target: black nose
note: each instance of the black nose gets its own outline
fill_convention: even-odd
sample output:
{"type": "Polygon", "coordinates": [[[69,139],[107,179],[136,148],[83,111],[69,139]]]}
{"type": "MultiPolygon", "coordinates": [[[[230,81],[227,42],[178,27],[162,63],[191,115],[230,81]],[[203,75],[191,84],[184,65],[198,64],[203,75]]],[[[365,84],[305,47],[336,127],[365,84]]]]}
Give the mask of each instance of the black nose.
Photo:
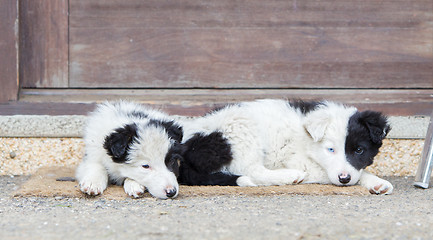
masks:
{"type": "Polygon", "coordinates": [[[177,191],[176,188],[170,188],[172,189],[167,189],[166,191],[166,195],[169,199],[170,198],[176,195],[177,191]]]}
{"type": "Polygon", "coordinates": [[[343,184],[346,184],[350,182],[351,178],[350,174],[343,173],[338,175],[339,178],[339,182],[343,184]]]}

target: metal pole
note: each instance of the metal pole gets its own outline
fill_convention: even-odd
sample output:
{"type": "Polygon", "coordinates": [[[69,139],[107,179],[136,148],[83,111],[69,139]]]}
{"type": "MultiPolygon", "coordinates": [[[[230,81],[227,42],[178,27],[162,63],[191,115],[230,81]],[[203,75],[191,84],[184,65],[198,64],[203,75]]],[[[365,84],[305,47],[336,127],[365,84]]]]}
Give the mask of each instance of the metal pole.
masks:
{"type": "Polygon", "coordinates": [[[415,179],[414,185],[421,188],[428,188],[431,175],[433,166],[433,112],[432,112],[424,144],[420,163],[419,164],[417,172],[415,179]]]}

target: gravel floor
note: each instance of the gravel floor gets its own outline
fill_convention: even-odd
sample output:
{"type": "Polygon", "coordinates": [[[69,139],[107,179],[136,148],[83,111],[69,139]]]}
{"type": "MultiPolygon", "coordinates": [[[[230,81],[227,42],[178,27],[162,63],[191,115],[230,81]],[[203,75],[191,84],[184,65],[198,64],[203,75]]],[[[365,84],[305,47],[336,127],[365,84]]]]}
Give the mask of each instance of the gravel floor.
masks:
{"type": "Polygon", "coordinates": [[[130,199],[120,201],[99,199],[33,198],[10,198],[11,193],[28,177],[18,177],[0,176],[0,239],[181,239],[433,239],[433,189],[417,189],[412,186],[413,178],[395,177],[387,179],[395,185],[395,192],[389,196],[303,196],[299,195],[250,197],[242,196],[196,197],[171,200],[159,200],[148,198],[134,200],[130,199]]]}

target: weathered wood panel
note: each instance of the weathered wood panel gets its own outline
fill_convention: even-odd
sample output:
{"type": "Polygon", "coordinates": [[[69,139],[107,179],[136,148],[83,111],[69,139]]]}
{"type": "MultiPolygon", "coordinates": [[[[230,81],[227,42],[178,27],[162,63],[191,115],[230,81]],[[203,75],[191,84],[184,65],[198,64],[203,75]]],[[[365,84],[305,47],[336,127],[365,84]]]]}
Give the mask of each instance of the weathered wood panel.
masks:
{"type": "Polygon", "coordinates": [[[32,103],[17,101],[0,105],[0,115],[10,116],[11,115],[84,115],[95,109],[95,104],[71,103],[54,103],[48,102],[36,103],[32,103]]]}
{"type": "Polygon", "coordinates": [[[160,27],[164,28],[183,27],[191,28],[252,27],[291,27],[296,26],[309,27],[412,27],[424,23],[430,14],[428,10],[432,8],[430,0],[366,0],[355,3],[347,0],[317,1],[308,0],[304,1],[294,0],[280,1],[272,0],[268,1],[252,0],[219,0],[201,1],[191,0],[171,1],[149,0],[145,1],[137,0],[122,1],[116,0],[70,0],[72,12],[71,27],[146,27],[151,28],[160,27]]]}
{"type": "Polygon", "coordinates": [[[17,5],[17,1],[5,0],[0,0],[0,31],[1,35],[0,40],[0,104],[9,101],[17,100],[18,94],[18,51],[17,47],[18,37],[17,29],[18,27],[17,22],[18,18],[17,5]]]}
{"type": "MultiPolygon", "coordinates": [[[[18,101],[0,105],[0,115],[8,116],[9,115],[86,115],[95,109],[95,103],[55,103],[45,102],[31,103],[18,101]]],[[[382,112],[389,116],[429,116],[433,107],[433,103],[406,103],[401,102],[397,103],[362,103],[352,104],[361,111],[366,110],[374,110],[382,112]]],[[[191,105],[183,105],[178,103],[164,104],[157,103],[149,104],[150,106],[164,111],[171,114],[190,116],[200,116],[218,107],[225,106],[221,103],[211,103],[207,102],[191,105]]]]}
{"type": "Polygon", "coordinates": [[[354,3],[348,1],[278,1],[243,0],[195,1],[191,0],[173,1],[70,0],[70,87],[117,88],[273,88],[433,88],[433,7],[430,0],[392,1],[371,0],[354,3]]]}
{"type": "Polygon", "coordinates": [[[29,0],[20,0],[20,70],[20,78],[22,87],[68,87],[68,12],[68,0],[45,0],[41,1],[29,0]]]}
{"type": "Polygon", "coordinates": [[[201,115],[213,108],[235,102],[266,98],[320,100],[326,99],[356,106],[361,110],[371,109],[384,112],[389,115],[430,115],[433,108],[433,89],[415,90],[361,90],[357,89],[349,90],[337,89],[331,90],[303,89],[296,90],[276,89],[196,89],[192,90],[166,89],[160,90],[156,89],[148,90],[103,90],[99,89],[95,90],[88,89],[74,90],[39,89],[24,89],[21,93],[21,104],[16,104],[14,109],[9,106],[0,107],[0,114],[16,113],[27,114],[37,112],[36,105],[39,110],[39,114],[53,114],[58,115],[63,113],[70,114],[85,114],[89,107],[83,104],[81,110],[78,105],[71,105],[65,104],[65,109],[62,110],[61,103],[83,103],[90,104],[107,100],[116,100],[120,98],[129,99],[151,105],[173,114],[190,115],[201,115]],[[42,106],[51,106],[48,111],[42,110],[42,106]],[[47,105],[46,102],[58,104],[47,105]],[[35,108],[31,108],[31,104],[35,104],[35,108]]]}

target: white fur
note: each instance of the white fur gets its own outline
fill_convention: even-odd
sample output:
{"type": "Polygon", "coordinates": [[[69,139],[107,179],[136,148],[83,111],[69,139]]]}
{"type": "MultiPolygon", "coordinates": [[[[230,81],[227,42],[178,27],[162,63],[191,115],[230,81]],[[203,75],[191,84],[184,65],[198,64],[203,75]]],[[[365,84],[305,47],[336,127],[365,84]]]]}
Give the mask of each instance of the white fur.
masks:
{"type": "Polygon", "coordinates": [[[392,193],[392,185],[388,182],[365,172],[356,170],[346,159],[345,152],[345,140],[347,133],[348,120],[357,110],[352,107],[348,107],[330,102],[327,102],[305,116],[299,111],[293,108],[285,100],[271,100],[267,99],[233,105],[203,117],[183,120],[184,142],[198,132],[209,134],[215,131],[220,131],[232,147],[233,161],[222,170],[241,176],[237,181],[239,186],[274,185],[279,185],[301,183],[316,183],[342,185],[338,178],[338,174],[351,174],[351,180],[347,185],[356,184],[361,178],[361,185],[370,189],[378,185],[388,189],[387,193],[392,193]],[[331,147],[333,152],[329,151],[331,147]]]}
{"type": "Polygon", "coordinates": [[[85,157],[76,170],[76,177],[79,183],[81,191],[90,195],[97,195],[102,193],[106,188],[109,180],[119,185],[123,183],[125,192],[131,196],[136,197],[140,196],[146,188],[153,196],[163,199],[167,199],[166,191],[174,188],[179,189],[176,177],[173,172],[168,171],[164,161],[167,152],[171,145],[172,141],[163,128],[147,125],[150,119],[170,121],[173,120],[163,113],[131,102],[120,101],[113,103],[108,102],[98,105],[97,109],[89,116],[84,135],[85,151],[85,157]],[[103,146],[106,137],[116,129],[132,123],[138,124],[138,137],[139,141],[134,143],[129,151],[128,159],[128,163],[115,163],[107,153],[103,146]],[[126,114],[133,111],[146,113],[149,118],[140,118],[126,114]],[[150,165],[149,169],[142,168],[143,165],[150,165]]]}

